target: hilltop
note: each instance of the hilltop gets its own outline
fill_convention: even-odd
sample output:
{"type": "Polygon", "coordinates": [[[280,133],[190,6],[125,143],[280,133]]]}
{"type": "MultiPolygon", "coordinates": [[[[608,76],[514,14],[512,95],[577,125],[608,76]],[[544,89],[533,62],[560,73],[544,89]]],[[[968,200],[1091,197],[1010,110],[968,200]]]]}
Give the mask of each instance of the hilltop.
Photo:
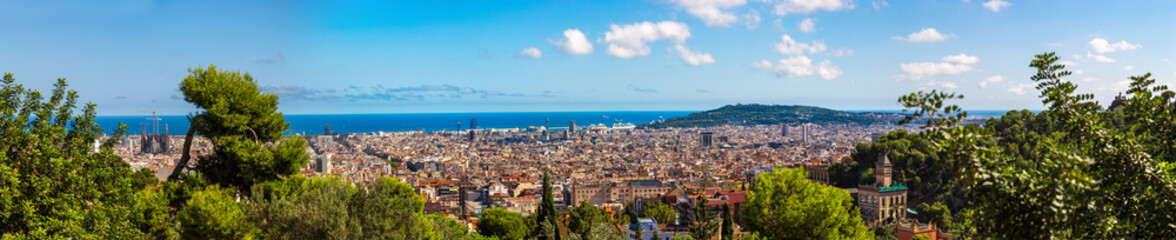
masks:
{"type": "Polygon", "coordinates": [[[710,127],[728,124],[760,125],[767,124],[799,124],[803,123],[826,124],[845,124],[854,123],[862,125],[868,125],[878,123],[892,123],[902,117],[897,114],[863,113],[856,113],[811,106],[787,105],[738,104],[724,106],[720,108],[703,112],[693,113],[687,116],[668,119],[661,122],[642,124],[639,128],[658,128],[675,127],[679,128],[700,127],[710,127]]]}

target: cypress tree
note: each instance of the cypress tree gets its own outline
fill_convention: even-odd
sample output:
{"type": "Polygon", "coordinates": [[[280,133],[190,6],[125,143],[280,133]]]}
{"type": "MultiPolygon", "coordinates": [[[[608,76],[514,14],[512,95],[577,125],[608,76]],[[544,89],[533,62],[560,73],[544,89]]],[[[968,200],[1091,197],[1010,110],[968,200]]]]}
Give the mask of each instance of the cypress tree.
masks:
{"type": "Polygon", "coordinates": [[[729,203],[724,203],[722,215],[722,227],[721,231],[722,239],[734,239],[734,231],[733,224],[734,226],[731,207],[729,203]]]}
{"type": "Polygon", "coordinates": [[[552,189],[550,181],[549,172],[545,169],[543,177],[543,189],[542,202],[539,208],[536,212],[538,215],[536,220],[537,226],[531,234],[541,240],[560,240],[560,235],[558,229],[558,221],[556,217],[556,211],[554,207],[552,189]],[[547,226],[543,225],[542,222],[550,222],[550,227],[557,228],[552,232],[556,233],[552,236],[546,236],[544,233],[548,232],[547,226]]]}

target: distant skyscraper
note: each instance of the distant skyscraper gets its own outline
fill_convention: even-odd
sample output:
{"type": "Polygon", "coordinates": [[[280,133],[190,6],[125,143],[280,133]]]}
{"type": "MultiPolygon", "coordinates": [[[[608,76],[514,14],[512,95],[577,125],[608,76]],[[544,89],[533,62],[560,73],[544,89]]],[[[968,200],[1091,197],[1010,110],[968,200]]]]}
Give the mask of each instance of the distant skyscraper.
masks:
{"type": "Polygon", "coordinates": [[[701,135],[701,143],[703,147],[709,147],[713,145],[713,133],[711,132],[702,132],[701,135]]]}
{"type": "Polygon", "coordinates": [[[781,136],[783,137],[787,137],[789,133],[788,130],[788,125],[786,124],[781,124],[781,136]]]}
{"type": "Polygon", "coordinates": [[[325,124],[324,127],[324,135],[331,135],[331,132],[329,124],[325,124]]]}
{"type": "Polygon", "coordinates": [[[807,123],[801,125],[802,127],[802,142],[808,142],[809,132],[809,127],[807,123]]]}
{"type": "Polygon", "coordinates": [[[470,124],[470,128],[468,136],[469,142],[473,143],[474,142],[476,141],[476,136],[477,120],[476,118],[472,118],[470,124]]]}
{"type": "Polygon", "coordinates": [[[564,138],[568,140],[571,140],[574,136],[576,125],[575,126],[575,121],[571,121],[569,127],[564,133],[564,138]]]}
{"type": "Polygon", "coordinates": [[[457,122],[457,126],[455,131],[460,131],[461,129],[461,124],[462,126],[461,122],[457,122]]]}
{"type": "Polygon", "coordinates": [[[319,173],[330,173],[330,172],[332,168],[331,158],[333,157],[333,154],[325,154],[319,156],[316,163],[318,169],[317,169],[319,173]]]}

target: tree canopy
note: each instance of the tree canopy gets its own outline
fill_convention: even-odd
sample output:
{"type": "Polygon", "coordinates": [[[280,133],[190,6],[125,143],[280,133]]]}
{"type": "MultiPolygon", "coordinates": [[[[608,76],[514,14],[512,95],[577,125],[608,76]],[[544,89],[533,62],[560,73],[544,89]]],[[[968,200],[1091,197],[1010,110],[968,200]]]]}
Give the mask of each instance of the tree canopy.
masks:
{"type": "Polygon", "coordinates": [[[746,223],[745,229],[756,232],[765,239],[868,239],[873,237],[863,222],[860,211],[847,191],[807,180],[804,168],[793,169],[777,168],[771,172],[757,175],[752,190],[748,192],[742,211],[742,218],[746,223]]]}
{"type": "MultiPolygon", "coordinates": [[[[201,68],[189,69],[190,75],[180,83],[180,89],[184,96],[184,100],[203,110],[189,117],[192,129],[198,134],[210,139],[215,147],[211,155],[199,156],[195,169],[212,182],[247,189],[254,184],[278,179],[283,176],[293,174],[307,164],[306,141],[301,138],[283,138],[283,133],[289,126],[282,113],[277,112],[278,96],[271,94],[263,93],[249,74],[236,71],[221,71],[210,65],[207,69],[201,68]]],[[[191,137],[185,139],[185,146],[190,145],[191,137]]],[[[188,164],[181,160],[180,168],[188,164]]]]}
{"type": "Polygon", "coordinates": [[[677,221],[678,211],[671,206],[660,201],[651,201],[644,206],[641,216],[644,217],[653,218],[657,223],[662,224],[673,224],[677,221]]]}
{"type": "Polygon", "coordinates": [[[40,91],[28,89],[17,83],[13,74],[5,73],[0,83],[0,237],[19,239],[71,238],[76,239],[128,239],[141,237],[142,233],[136,224],[144,221],[137,206],[141,206],[135,193],[137,181],[128,164],[115,154],[111,148],[122,137],[126,127],[119,125],[114,136],[103,142],[99,142],[99,135],[103,130],[94,121],[96,104],[86,103],[77,114],[79,96],[76,91],[68,89],[66,80],[58,78],[47,100],[40,91]]]}
{"type": "MultiPolygon", "coordinates": [[[[1064,238],[1092,239],[1115,238],[1156,239],[1176,235],[1176,176],[1169,154],[1175,147],[1167,136],[1176,125],[1172,125],[1173,93],[1164,86],[1156,85],[1150,74],[1131,77],[1130,96],[1123,106],[1110,113],[1103,112],[1091,94],[1076,94],[1077,85],[1064,79],[1071,75],[1053,52],[1036,55],[1029,66],[1037,71],[1030,78],[1041,92],[1042,102],[1047,108],[1029,122],[1027,117],[994,122],[994,126],[1012,126],[1004,129],[965,128],[949,118],[925,123],[921,136],[929,139],[951,168],[961,176],[957,184],[969,190],[965,195],[971,205],[959,214],[958,232],[965,237],[1016,239],[1041,239],[1064,238]],[[1026,139],[1036,140],[1036,144],[991,146],[986,139],[995,137],[1016,142],[1026,139]],[[1044,134],[1015,133],[1023,129],[1033,131],[1044,130],[1044,134]],[[1119,118],[1107,117],[1120,114],[1119,118]]],[[[915,115],[950,113],[959,108],[942,102],[956,98],[922,92],[899,99],[905,107],[926,110],[915,115]]]]}
{"type": "Polygon", "coordinates": [[[480,234],[486,236],[490,236],[505,240],[516,240],[523,239],[528,234],[528,230],[521,214],[517,213],[501,208],[491,208],[483,211],[482,216],[476,224],[480,234]]]}

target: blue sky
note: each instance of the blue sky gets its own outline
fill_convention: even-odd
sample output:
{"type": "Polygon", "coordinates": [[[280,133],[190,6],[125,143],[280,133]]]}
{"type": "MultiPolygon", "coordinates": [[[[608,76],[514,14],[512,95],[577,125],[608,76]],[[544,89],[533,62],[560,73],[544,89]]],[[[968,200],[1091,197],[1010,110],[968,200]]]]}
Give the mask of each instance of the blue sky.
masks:
{"type": "Polygon", "coordinates": [[[1070,79],[1104,103],[1126,88],[1126,77],[1150,72],[1162,84],[1176,83],[1176,23],[1176,1],[1106,1],[926,0],[904,1],[860,0],[765,0],[495,1],[357,1],[335,2],[277,1],[0,1],[0,72],[11,72],[27,86],[48,91],[55,78],[65,78],[104,115],[136,114],[153,109],[172,115],[196,111],[179,97],[178,84],[190,68],[210,65],[249,72],[266,91],[281,95],[281,111],[294,114],[447,112],[671,110],[703,110],[736,103],[801,104],[849,110],[899,108],[894,99],[916,90],[942,89],[965,94],[961,107],[978,110],[1043,108],[1029,79],[1028,63],[1034,54],[1055,50],[1076,74],[1070,79]]]}

